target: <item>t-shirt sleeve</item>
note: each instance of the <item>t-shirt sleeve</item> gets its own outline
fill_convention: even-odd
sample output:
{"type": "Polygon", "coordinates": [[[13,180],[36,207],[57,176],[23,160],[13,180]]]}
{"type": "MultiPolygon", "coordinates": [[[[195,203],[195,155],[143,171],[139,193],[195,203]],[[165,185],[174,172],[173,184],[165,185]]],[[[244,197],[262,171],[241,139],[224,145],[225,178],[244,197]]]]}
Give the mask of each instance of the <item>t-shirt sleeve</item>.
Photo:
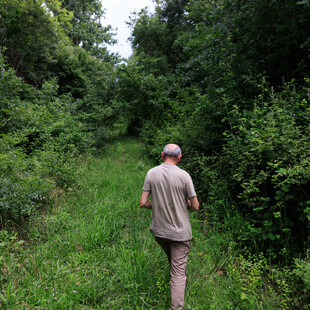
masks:
{"type": "Polygon", "coordinates": [[[189,174],[188,176],[186,186],[187,197],[190,198],[197,196],[195,191],[193,183],[191,178],[189,174]]]}
{"type": "Polygon", "coordinates": [[[150,192],[151,192],[151,187],[149,179],[149,172],[148,172],[145,179],[143,187],[143,191],[150,192]]]}

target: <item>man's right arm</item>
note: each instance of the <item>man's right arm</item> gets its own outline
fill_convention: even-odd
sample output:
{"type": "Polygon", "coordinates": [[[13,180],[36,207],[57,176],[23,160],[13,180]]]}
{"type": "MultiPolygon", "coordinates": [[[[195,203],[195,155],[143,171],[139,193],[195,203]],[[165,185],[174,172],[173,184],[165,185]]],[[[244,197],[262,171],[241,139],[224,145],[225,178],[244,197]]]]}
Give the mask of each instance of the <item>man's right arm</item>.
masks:
{"type": "Polygon", "coordinates": [[[199,202],[196,196],[189,198],[188,203],[188,209],[195,210],[196,212],[199,208],[199,202]]]}
{"type": "Polygon", "coordinates": [[[140,206],[148,209],[152,209],[152,205],[150,201],[148,199],[150,194],[151,193],[147,191],[143,191],[140,199],[140,206]]]}

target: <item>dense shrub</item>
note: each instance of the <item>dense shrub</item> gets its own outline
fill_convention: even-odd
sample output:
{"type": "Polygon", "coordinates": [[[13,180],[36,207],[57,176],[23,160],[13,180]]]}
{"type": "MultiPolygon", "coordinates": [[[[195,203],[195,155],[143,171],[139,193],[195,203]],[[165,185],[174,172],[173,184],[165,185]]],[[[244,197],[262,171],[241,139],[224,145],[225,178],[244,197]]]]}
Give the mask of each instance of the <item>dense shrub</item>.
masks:
{"type": "Polygon", "coordinates": [[[18,225],[23,224],[25,220],[47,201],[47,196],[50,189],[50,182],[46,179],[41,178],[40,176],[30,171],[27,167],[29,163],[22,152],[5,146],[3,139],[0,139],[1,146],[0,163],[0,228],[7,227],[13,228],[16,224],[18,225]]]}
{"type": "Polygon", "coordinates": [[[109,111],[107,105],[99,104],[99,95],[93,94],[92,99],[88,96],[90,102],[88,108],[81,108],[80,102],[87,102],[86,98],[76,99],[70,94],[58,95],[59,87],[57,79],[53,79],[43,82],[41,89],[37,89],[25,83],[15,75],[14,71],[5,65],[4,58],[0,55],[0,153],[0,228],[11,228],[22,224],[44,204],[48,201],[51,196],[52,191],[59,187],[67,189],[75,185],[78,179],[76,167],[81,159],[81,154],[98,151],[104,148],[109,143],[109,135],[107,128],[114,116],[114,112],[109,111]]]}
{"type": "Polygon", "coordinates": [[[293,257],[298,253],[302,253],[309,243],[309,206],[310,170],[309,151],[310,145],[309,132],[310,110],[308,105],[309,95],[306,89],[298,92],[289,86],[285,86],[283,91],[276,93],[271,90],[263,89],[264,94],[257,100],[253,111],[240,111],[237,104],[228,114],[226,121],[230,123],[231,129],[226,131],[224,135],[225,142],[222,153],[216,159],[200,157],[194,164],[199,164],[199,160],[204,163],[200,167],[198,176],[198,186],[203,191],[208,192],[207,198],[213,208],[207,208],[214,218],[228,226],[232,227],[230,221],[234,221],[239,217],[243,224],[243,228],[233,232],[238,240],[245,242],[260,251],[264,249],[275,259],[279,254],[283,258],[293,257]]]}

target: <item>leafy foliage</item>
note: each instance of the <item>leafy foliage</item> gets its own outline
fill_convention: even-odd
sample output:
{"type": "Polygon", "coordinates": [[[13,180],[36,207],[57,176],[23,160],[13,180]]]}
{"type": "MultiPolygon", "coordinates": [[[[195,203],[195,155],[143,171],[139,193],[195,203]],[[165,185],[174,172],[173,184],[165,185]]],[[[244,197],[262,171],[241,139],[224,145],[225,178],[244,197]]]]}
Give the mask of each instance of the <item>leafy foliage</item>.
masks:
{"type": "MultiPolygon", "coordinates": [[[[310,100],[309,79],[309,25],[310,10],[309,1],[269,1],[157,0],[154,14],[144,10],[132,14],[129,24],[132,29],[131,43],[135,51],[127,64],[117,64],[119,56],[109,54],[105,46],[114,42],[112,28],[101,26],[100,21],[104,16],[104,10],[99,0],[78,1],[54,0],[45,1],[0,1],[0,154],[0,226],[13,227],[22,223],[52,196],[52,191],[59,187],[68,190],[76,185],[77,177],[75,168],[84,153],[101,151],[109,142],[109,128],[118,117],[129,123],[128,131],[141,137],[150,156],[157,161],[163,145],[172,141],[181,145],[183,152],[182,165],[193,177],[202,207],[201,216],[209,221],[209,225],[229,233],[241,247],[246,247],[252,252],[264,252],[265,257],[279,264],[292,264],[294,268],[290,275],[299,278],[302,287],[308,288],[308,264],[310,199],[309,194],[309,104],[310,100]]],[[[244,258],[239,256],[240,269],[234,270],[242,281],[253,275],[253,287],[240,285],[241,294],[238,300],[244,305],[252,305],[256,299],[246,299],[264,283],[255,281],[263,268],[259,261],[252,261],[253,270],[246,267],[244,258]]],[[[283,308],[287,307],[286,282],[277,286],[283,286],[283,308]]],[[[158,290],[165,286],[160,280],[158,290]]]]}
{"type": "Polygon", "coordinates": [[[0,194],[0,228],[13,228],[26,223],[30,216],[39,210],[41,206],[46,205],[57,188],[68,190],[77,184],[76,166],[84,153],[91,152],[98,152],[107,146],[109,139],[108,128],[116,117],[116,109],[113,104],[115,76],[114,64],[117,58],[109,54],[101,43],[112,43],[110,27],[100,28],[99,21],[94,19],[103,16],[103,11],[98,1],[76,2],[74,10],[69,4],[58,0],[42,1],[16,1],[1,2],[0,25],[0,39],[2,47],[0,53],[0,178],[1,187],[0,194]],[[98,30],[95,34],[92,28],[74,43],[80,45],[83,40],[85,47],[72,44],[69,36],[74,25],[78,29],[86,29],[91,25],[96,26],[98,30]],[[84,13],[88,17],[83,25],[80,19],[84,13]]]}
{"type": "Polygon", "coordinates": [[[157,2],[156,12],[152,14],[144,10],[132,16],[131,23],[134,54],[127,66],[119,70],[118,95],[131,121],[130,129],[140,135],[150,156],[157,160],[164,144],[172,141],[181,145],[184,154],[182,164],[192,175],[206,215],[214,225],[230,231],[240,244],[258,252],[264,251],[268,258],[290,263],[295,255],[304,255],[309,245],[309,162],[308,158],[309,142],[309,56],[308,41],[310,9],[306,2],[283,1],[182,1],[164,0],[157,2]]]}
{"type": "MultiPolygon", "coordinates": [[[[74,45],[79,46],[88,51],[94,56],[105,61],[109,61],[116,58],[114,56],[110,55],[106,48],[106,44],[113,44],[116,42],[113,38],[112,27],[110,26],[102,27],[101,21],[104,17],[104,10],[101,1],[97,0],[89,0],[85,1],[81,0],[74,1],[68,0],[62,0],[61,3],[62,10],[65,9],[73,13],[73,17],[71,21],[71,27],[68,27],[66,30],[74,45]]],[[[53,11],[58,15],[59,8],[53,11]]]]}
{"type": "Polygon", "coordinates": [[[0,16],[0,21],[1,29],[0,38],[1,46],[7,47],[4,51],[8,62],[15,70],[17,74],[22,77],[28,82],[37,86],[41,84],[44,79],[49,77],[48,69],[54,64],[55,51],[57,44],[62,39],[61,29],[59,25],[46,10],[40,1],[8,1],[0,16]]]}
{"type": "Polygon", "coordinates": [[[286,86],[282,92],[275,94],[271,92],[263,95],[251,111],[239,112],[237,106],[229,113],[228,118],[237,120],[232,126],[232,130],[225,134],[226,143],[222,152],[223,156],[220,160],[220,164],[225,165],[228,190],[237,202],[239,213],[243,214],[249,230],[244,234],[239,234],[238,238],[242,240],[254,240],[258,248],[268,249],[274,257],[280,255],[292,257],[298,249],[303,249],[309,238],[309,222],[308,211],[309,199],[308,190],[310,183],[308,148],[310,144],[309,137],[309,108],[307,104],[309,98],[305,92],[296,93],[290,86],[286,86]],[[290,104],[294,102],[294,107],[290,104]]]}
{"type": "MultiPolygon", "coordinates": [[[[23,77],[25,81],[38,87],[47,79],[54,77],[56,72],[61,68],[62,63],[58,63],[59,58],[63,59],[62,52],[71,46],[82,47],[84,52],[87,51],[98,59],[107,62],[114,62],[118,61],[118,57],[109,54],[106,48],[106,44],[115,44],[112,31],[111,26],[103,27],[100,23],[100,19],[103,18],[104,14],[100,1],[62,1],[58,0],[40,1],[17,1],[9,1],[1,8],[0,23],[1,30],[0,37],[1,46],[6,48],[4,52],[8,62],[15,70],[18,76],[23,77]]],[[[68,57],[67,52],[64,56],[68,57]]]]}

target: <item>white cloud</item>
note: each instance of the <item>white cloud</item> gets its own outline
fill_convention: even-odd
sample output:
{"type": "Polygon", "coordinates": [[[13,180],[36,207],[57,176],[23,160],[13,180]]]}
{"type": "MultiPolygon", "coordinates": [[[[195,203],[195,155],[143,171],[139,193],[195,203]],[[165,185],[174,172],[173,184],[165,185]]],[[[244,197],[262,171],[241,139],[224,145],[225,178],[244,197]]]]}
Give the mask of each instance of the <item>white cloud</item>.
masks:
{"type": "Polygon", "coordinates": [[[136,0],[132,1],[128,0],[102,0],[102,4],[106,11],[105,18],[102,22],[103,25],[110,25],[114,28],[118,28],[116,38],[119,42],[113,46],[109,47],[109,50],[113,52],[118,52],[122,57],[127,58],[132,54],[130,43],[126,41],[130,35],[130,30],[125,22],[130,20],[129,19],[130,14],[135,11],[139,11],[143,8],[148,6],[151,11],[154,11],[154,3],[150,0],[136,0]]]}

